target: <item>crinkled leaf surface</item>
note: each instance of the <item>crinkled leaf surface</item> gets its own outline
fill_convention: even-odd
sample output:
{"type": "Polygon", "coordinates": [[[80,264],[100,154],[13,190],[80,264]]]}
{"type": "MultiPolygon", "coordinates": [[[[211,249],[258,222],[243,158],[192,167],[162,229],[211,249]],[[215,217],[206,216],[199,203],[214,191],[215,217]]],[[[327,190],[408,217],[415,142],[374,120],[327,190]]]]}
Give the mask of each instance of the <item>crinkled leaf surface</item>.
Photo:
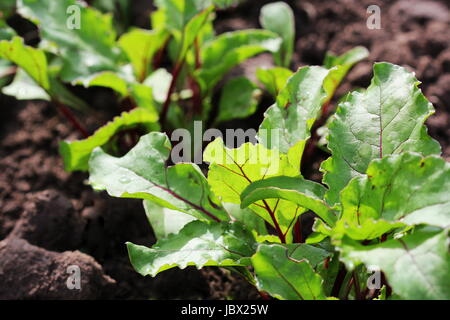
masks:
{"type": "Polygon", "coordinates": [[[111,196],[131,198],[138,198],[153,201],[164,207],[190,214],[199,219],[205,220],[210,219],[228,221],[228,216],[211,190],[206,179],[198,166],[191,163],[180,163],[173,166],[167,167],[166,162],[171,151],[171,143],[165,134],[157,132],[152,132],[141,137],[138,144],[123,157],[117,158],[106,154],[101,148],[97,148],[93,151],[89,162],[90,182],[95,189],[106,190],[111,196]]]}
{"type": "Polygon", "coordinates": [[[311,264],[310,260],[317,259],[316,251],[309,252],[300,248],[309,245],[298,245],[299,250],[294,248],[289,249],[280,245],[266,245],[264,244],[259,246],[257,251],[251,260],[255,270],[256,278],[256,282],[258,289],[267,292],[278,299],[297,300],[309,300],[326,299],[322,287],[323,280],[318,273],[315,272],[311,264]]]}
{"type": "Polygon", "coordinates": [[[361,262],[368,266],[375,266],[380,268],[385,274],[395,293],[406,299],[415,299],[419,300],[428,299],[450,299],[450,262],[448,230],[441,231],[421,229],[399,239],[391,240],[375,245],[364,246],[348,238],[344,238],[338,246],[341,253],[341,259],[351,270],[361,262]]]}
{"type": "Polygon", "coordinates": [[[277,65],[285,67],[289,67],[292,58],[295,36],[295,21],[294,14],[290,6],[283,1],[265,4],[261,9],[260,20],[261,25],[266,29],[276,33],[281,37],[283,41],[278,52],[274,55],[277,65]]]}
{"type": "Polygon", "coordinates": [[[175,267],[183,268],[193,265],[199,268],[206,266],[241,266],[246,265],[246,261],[240,259],[251,257],[256,249],[256,244],[252,233],[245,229],[238,223],[208,223],[200,221],[193,221],[185,226],[178,234],[169,236],[165,239],[160,240],[151,248],[135,245],[131,243],[127,243],[130,259],[136,271],[143,275],[149,275],[154,276],[163,271],[175,267]]]}
{"type": "Polygon", "coordinates": [[[60,142],[60,153],[63,157],[65,168],[68,171],[73,171],[80,170],[84,171],[88,169],[88,162],[92,151],[97,147],[102,146],[110,140],[112,136],[122,129],[138,125],[146,125],[153,126],[157,129],[155,122],[158,120],[158,115],[142,108],[138,108],[128,112],[124,112],[119,116],[115,117],[112,121],[108,123],[99,129],[92,135],[84,140],[74,141],[73,142],[65,141],[60,142]]]}
{"type": "Polygon", "coordinates": [[[417,154],[407,152],[401,155],[388,156],[380,160],[373,161],[369,166],[366,176],[356,178],[341,192],[342,214],[342,219],[351,224],[362,225],[366,219],[383,219],[387,221],[399,221],[409,225],[422,224],[427,224],[446,228],[450,227],[450,199],[449,195],[450,185],[450,164],[440,157],[430,156],[424,158],[417,154]]]}
{"type": "Polygon", "coordinates": [[[308,209],[314,212],[329,225],[334,226],[336,219],[336,215],[323,199],[326,192],[326,188],[319,184],[299,177],[293,177],[279,176],[257,181],[249,185],[241,194],[241,206],[246,207],[257,201],[276,198],[290,201],[300,206],[308,209]]]}
{"type": "Polygon", "coordinates": [[[407,151],[419,152],[423,155],[438,154],[440,150],[439,144],[428,136],[426,128],[423,124],[433,110],[432,106],[417,87],[418,82],[413,74],[401,67],[387,63],[377,63],[374,67],[374,76],[368,89],[363,93],[355,92],[348,96],[348,100],[340,104],[332,122],[329,126],[329,142],[328,147],[332,152],[332,157],[323,162],[321,167],[324,174],[324,182],[329,186],[330,190],[327,195],[327,201],[332,204],[336,203],[339,199],[339,193],[353,177],[363,175],[371,160],[392,154],[397,154],[407,151]]]}

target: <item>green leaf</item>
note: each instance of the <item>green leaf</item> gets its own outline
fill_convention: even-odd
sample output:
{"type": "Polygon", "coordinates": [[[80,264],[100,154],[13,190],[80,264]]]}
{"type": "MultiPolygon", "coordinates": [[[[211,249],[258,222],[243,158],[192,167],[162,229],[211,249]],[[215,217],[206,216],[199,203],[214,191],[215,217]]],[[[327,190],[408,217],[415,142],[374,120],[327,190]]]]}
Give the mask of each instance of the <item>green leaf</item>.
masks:
{"type": "Polygon", "coordinates": [[[355,64],[369,56],[368,50],[364,47],[359,46],[350,50],[339,56],[336,56],[331,53],[327,53],[324,63],[324,67],[328,69],[332,69],[328,77],[327,85],[326,90],[329,94],[328,100],[330,100],[334,94],[335,91],[346,75],[355,64]]]}
{"type": "Polygon", "coordinates": [[[118,42],[120,46],[128,56],[133,67],[134,73],[136,78],[142,81],[146,78],[150,69],[153,58],[155,54],[164,44],[167,40],[168,36],[166,32],[158,30],[157,31],[153,30],[152,31],[136,28],[121,36],[118,42]]]}
{"type": "Polygon", "coordinates": [[[207,91],[215,86],[220,79],[231,69],[247,59],[266,51],[272,52],[276,52],[279,48],[281,41],[276,34],[265,30],[255,30],[249,29],[246,30],[224,33],[220,35],[205,45],[202,49],[201,53],[202,69],[197,71],[197,77],[204,91],[207,91]]]}
{"type": "Polygon", "coordinates": [[[267,235],[268,233],[264,220],[258,216],[254,214],[254,212],[249,209],[242,209],[238,204],[228,203],[223,203],[224,208],[228,213],[230,215],[231,219],[239,222],[245,227],[249,230],[254,231],[259,235],[267,235]]]}
{"type": "Polygon", "coordinates": [[[158,118],[157,113],[152,113],[145,109],[141,108],[137,108],[129,112],[124,112],[119,116],[115,117],[112,121],[108,123],[99,129],[92,135],[86,139],[72,142],[64,141],[60,142],[60,153],[63,157],[66,171],[73,171],[80,170],[84,171],[88,169],[88,163],[90,155],[95,148],[103,145],[109,141],[114,134],[125,128],[141,124],[154,125],[158,118]]]}
{"type": "Polygon", "coordinates": [[[159,273],[174,267],[178,267],[183,269],[189,266],[195,266],[199,269],[204,266],[242,266],[246,265],[245,261],[240,259],[250,257],[255,251],[256,243],[252,234],[237,223],[209,223],[198,221],[193,221],[185,226],[179,233],[158,241],[152,248],[127,243],[129,255],[132,264],[136,271],[143,275],[150,275],[154,277],[159,273]]]}
{"type": "Polygon", "coordinates": [[[344,238],[338,247],[341,252],[341,260],[351,269],[362,262],[367,266],[379,267],[385,274],[390,285],[395,293],[406,299],[420,300],[427,299],[439,299],[446,300],[450,299],[450,262],[448,230],[440,231],[422,229],[399,239],[391,240],[375,245],[364,246],[348,238],[344,238]]]}
{"type": "Polygon", "coordinates": [[[302,207],[310,210],[314,212],[329,225],[332,226],[336,223],[336,216],[332,209],[327,205],[323,199],[326,192],[326,188],[319,184],[311,181],[306,180],[300,177],[292,177],[280,176],[254,182],[247,187],[241,194],[241,206],[246,207],[257,201],[267,199],[283,199],[294,203],[302,207]]]}
{"type": "Polygon", "coordinates": [[[282,44],[279,50],[275,55],[276,64],[283,67],[289,67],[292,58],[295,36],[295,21],[294,14],[290,6],[284,2],[275,2],[264,5],[261,10],[260,17],[260,22],[263,27],[264,28],[278,34],[283,40],[282,44]]]}
{"type": "Polygon", "coordinates": [[[432,156],[422,158],[419,154],[405,153],[401,155],[390,156],[375,160],[369,165],[366,176],[354,178],[341,193],[342,217],[348,224],[362,225],[366,219],[383,219],[387,221],[399,221],[409,225],[422,224],[427,224],[446,228],[450,227],[450,200],[448,191],[450,190],[450,164],[440,157],[432,156]]]}
{"type": "Polygon", "coordinates": [[[40,30],[40,34],[43,39],[55,44],[64,60],[61,76],[64,81],[72,81],[104,71],[118,71],[118,65],[122,58],[120,50],[115,44],[116,36],[112,24],[112,15],[102,14],[98,11],[89,7],[85,7],[75,0],[61,0],[57,1],[51,0],[17,0],[18,13],[36,23],[40,30]],[[68,11],[68,7],[79,8],[79,16],[75,13],[68,11]],[[79,26],[75,23],[79,17],[79,26]]]}
{"type": "Polygon", "coordinates": [[[145,79],[144,84],[152,88],[154,100],[159,103],[163,103],[165,101],[172,79],[172,75],[165,69],[161,68],[151,73],[150,76],[145,79]]]}
{"type": "Polygon", "coordinates": [[[185,57],[188,51],[194,43],[195,40],[202,29],[205,26],[209,19],[210,14],[213,12],[214,8],[215,7],[211,6],[198,14],[191,19],[187,24],[183,32],[180,49],[178,54],[177,63],[181,63],[185,57]]]}
{"type": "MultiPolygon", "coordinates": [[[[293,249],[289,250],[281,245],[260,245],[256,253],[251,260],[255,270],[256,278],[256,282],[258,289],[267,292],[278,299],[297,300],[314,300],[326,298],[322,288],[323,279],[314,270],[310,262],[315,255],[305,254],[306,251],[293,249]]],[[[309,245],[297,245],[299,249],[309,245]]]]}
{"type": "Polygon", "coordinates": [[[306,141],[310,136],[310,130],[316,119],[319,116],[323,103],[328,96],[324,88],[324,83],[330,71],[320,67],[314,66],[300,68],[289,80],[278,96],[276,104],[267,109],[264,115],[264,119],[259,128],[258,137],[260,142],[270,149],[275,148],[279,149],[283,153],[290,153],[291,162],[299,168],[301,159],[306,141]]]}
{"type": "Polygon", "coordinates": [[[253,114],[256,110],[258,102],[258,98],[259,91],[254,83],[244,77],[239,77],[231,79],[227,82],[222,90],[222,92],[219,104],[219,113],[215,122],[220,122],[240,118],[245,118],[253,114]]]}
{"type": "Polygon", "coordinates": [[[45,90],[48,90],[50,86],[49,83],[47,65],[47,60],[44,52],[39,49],[24,45],[23,39],[19,37],[15,37],[10,41],[4,40],[0,41],[0,57],[14,63],[26,71],[31,78],[45,90]]]}
{"type": "Polygon", "coordinates": [[[365,173],[371,160],[392,154],[397,154],[407,151],[417,152],[423,155],[440,154],[439,144],[428,136],[424,122],[433,112],[432,106],[417,87],[418,82],[412,73],[408,72],[404,68],[387,63],[377,63],[374,67],[374,75],[371,85],[364,93],[355,92],[348,96],[347,100],[339,105],[333,120],[329,126],[329,142],[328,147],[332,152],[332,156],[321,164],[321,170],[325,173],[323,181],[329,186],[330,190],[327,195],[327,200],[331,205],[339,200],[339,193],[353,177],[360,176],[365,173]]]}
{"type": "Polygon", "coordinates": [[[228,216],[210,189],[206,179],[198,166],[191,163],[180,163],[170,167],[165,167],[171,151],[170,141],[164,133],[152,132],[141,137],[138,144],[124,156],[119,158],[108,155],[100,148],[96,148],[92,153],[89,163],[90,176],[89,181],[94,188],[100,190],[106,190],[113,197],[138,198],[153,201],[162,206],[189,214],[201,220],[229,220],[228,216]]]}
{"type": "Polygon", "coordinates": [[[13,96],[19,100],[29,100],[38,99],[50,101],[50,97],[45,90],[40,87],[22,68],[18,68],[16,74],[12,83],[2,89],[2,93],[8,95],[13,96]]]}
{"type": "Polygon", "coordinates": [[[80,84],[87,88],[94,86],[99,86],[109,88],[119,93],[123,97],[128,96],[128,86],[126,81],[116,73],[109,71],[105,71],[103,72],[96,73],[86,77],[81,78],[78,80],[73,81],[73,84],[80,84]]]}
{"type": "Polygon", "coordinates": [[[163,207],[153,202],[144,200],[143,203],[147,218],[157,238],[157,239],[161,239],[166,238],[171,234],[178,234],[183,227],[196,219],[190,215],[185,213],[163,207]]]}
{"type": "MultiPolygon", "coordinates": [[[[16,34],[15,30],[10,27],[4,19],[4,15],[2,19],[2,17],[0,17],[0,40],[11,40],[16,34]]],[[[1,10],[3,14],[7,9],[2,9],[0,6],[0,12],[1,10]]],[[[12,1],[14,2],[13,6],[14,8],[15,0],[12,1]]]]}
{"type": "MultiPolygon", "coordinates": [[[[298,169],[290,165],[287,155],[279,154],[278,150],[270,150],[259,144],[254,145],[250,143],[246,143],[235,149],[230,149],[224,146],[222,139],[219,138],[210,143],[205,150],[203,157],[204,161],[210,163],[208,174],[208,181],[214,193],[224,202],[239,204],[241,203],[240,195],[248,185],[256,181],[280,175],[293,176],[298,176],[298,169]]],[[[271,199],[266,201],[259,201],[250,205],[249,208],[272,225],[275,224],[269,212],[273,212],[283,232],[287,233],[292,226],[294,220],[304,211],[292,202],[278,199],[271,199]]]]}
{"type": "Polygon", "coordinates": [[[265,88],[272,96],[276,97],[279,93],[285,86],[288,80],[294,73],[290,70],[285,68],[279,67],[268,69],[257,69],[256,76],[259,81],[263,84],[265,88]]]}

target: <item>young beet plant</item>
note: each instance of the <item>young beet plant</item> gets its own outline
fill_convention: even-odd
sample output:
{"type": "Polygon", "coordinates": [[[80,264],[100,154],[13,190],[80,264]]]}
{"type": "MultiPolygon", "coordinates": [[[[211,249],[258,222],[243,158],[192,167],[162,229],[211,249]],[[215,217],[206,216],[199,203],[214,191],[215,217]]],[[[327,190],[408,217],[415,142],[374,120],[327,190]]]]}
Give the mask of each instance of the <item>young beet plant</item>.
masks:
{"type": "Polygon", "coordinates": [[[171,150],[171,143],[165,134],[154,132],[142,137],[137,145],[127,154],[120,158],[109,155],[100,148],[94,149],[89,162],[91,183],[94,188],[107,191],[111,196],[143,199],[149,220],[159,240],[150,248],[128,243],[129,256],[134,267],[140,274],[153,276],[170,268],[218,266],[240,273],[260,290],[280,299],[450,299],[450,263],[449,246],[450,206],[450,166],[440,156],[440,145],[428,136],[424,123],[434,109],[418,88],[414,75],[401,67],[387,63],[376,63],[371,84],[365,91],[349,93],[341,102],[328,124],[328,149],[332,155],[320,165],[324,176],[322,184],[304,179],[299,171],[303,150],[312,126],[331,94],[330,85],[339,68],[303,67],[293,74],[279,92],[275,104],[268,109],[259,130],[258,144],[246,143],[235,149],[228,149],[219,137],[207,146],[203,156],[209,167],[206,178],[197,165],[188,162],[166,166],[171,150]],[[300,215],[310,210],[317,216],[313,234],[305,239],[298,235],[296,226],[300,215]]]}

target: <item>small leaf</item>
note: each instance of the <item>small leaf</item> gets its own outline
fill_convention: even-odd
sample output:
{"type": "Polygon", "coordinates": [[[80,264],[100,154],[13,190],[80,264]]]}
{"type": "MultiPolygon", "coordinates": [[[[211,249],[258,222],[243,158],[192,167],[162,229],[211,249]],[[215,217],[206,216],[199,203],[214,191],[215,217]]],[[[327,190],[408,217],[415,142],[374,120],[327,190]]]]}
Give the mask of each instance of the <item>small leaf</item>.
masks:
{"type": "Polygon", "coordinates": [[[14,63],[26,71],[31,78],[45,90],[48,90],[50,86],[48,77],[47,60],[44,52],[39,49],[24,45],[23,39],[19,37],[15,37],[10,41],[4,40],[0,41],[0,57],[14,63]]]}
{"type": "Polygon", "coordinates": [[[154,277],[159,273],[174,267],[178,267],[182,270],[188,266],[195,266],[199,269],[204,266],[242,266],[246,265],[244,258],[249,257],[254,253],[256,245],[253,235],[239,224],[235,223],[231,224],[225,223],[209,223],[198,221],[193,221],[185,226],[179,233],[158,241],[152,248],[127,243],[130,259],[132,264],[136,271],[143,275],[150,275],[154,277]]]}
{"type": "Polygon", "coordinates": [[[2,89],[2,93],[8,95],[13,96],[19,100],[29,100],[38,99],[50,101],[50,97],[45,90],[40,87],[22,68],[18,68],[16,74],[12,83],[2,89]]]}
{"type": "Polygon", "coordinates": [[[257,201],[265,199],[271,199],[275,198],[290,201],[302,207],[313,211],[330,226],[334,226],[336,219],[336,215],[332,210],[323,200],[324,196],[326,192],[326,188],[319,184],[299,177],[292,177],[280,176],[254,182],[247,187],[241,194],[241,206],[246,207],[257,201]]]}
{"type": "Polygon", "coordinates": [[[440,148],[438,143],[428,136],[424,122],[433,112],[432,106],[417,87],[417,81],[412,73],[408,72],[404,68],[387,63],[377,63],[374,67],[374,76],[370,87],[363,93],[355,92],[348,96],[347,100],[339,105],[333,120],[329,126],[329,142],[328,147],[332,152],[332,157],[322,163],[321,170],[325,173],[323,181],[329,186],[330,190],[327,195],[327,200],[331,205],[339,201],[339,193],[353,177],[360,176],[365,173],[371,160],[392,154],[397,154],[407,151],[417,152],[423,155],[440,154],[440,148]]]}
{"type": "Polygon", "coordinates": [[[362,262],[367,266],[378,267],[384,272],[390,285],[395,293],[406,299],[418,300],[429,299],[439,299],[446,300],[450,299],[450,262],[448,230],[440,231],[420,229],[413,233],[399,239],[387,241],[379,244],[364,246],[348,238],[344,238],[338,247],[341,252],[341,260],[351,269],[362,262]]]}
{"type": "Polygon", "coordinates": [[[279,67],[268,69],[257,69],[256,76],[259,81],[263,84],[265,88],[272,96],[276,97],[279,93],[285,86],[288,80],[294,73],[290,70],[285,68],[279,67]]]}
{"type": "Polygon", "coordinates": [[[364,47],[359,46],[352,49],[339,56],[335,56],[331,53],[327,53],[324,63],[324,67],[328,69],[332,69],[328,77],[326,84],[326,90],[329,94],[328,100],[330,100],[334,94],[335,91],[346,75],[355,64],[369,56],[368,50],[364,47]]]}
{"type": "MultiPolygon", "coordinates": [[[[324,101],[328,97],[324,87],[324,82],[330,71],[320,67],[314,66],[300,68],[289,80],[278,96],[277,103],[269,108],[264,115],[264,119],[260,126],[258,136],[262,144],[269,148],[277,148],[283,153],[287,153],[290,148],[300,143],[304,144],[310,136],[310,129],[319,115],[324,101]],[[279,137],[273,137],[276,133],[279,137]]],[[[297,153],[298,164],[303,150],[297,153]]]]}
{"type": "Polygon", "coordinates": [[[128,86],[126,81],[116,73],[109,71],[104,72],[96,73],[90,76],[81,78],[77,80],[73,81],[73,84],[81,84],[86,88],[94,86],[99,86],[109,88],[119,93],[123,97],[128,96],[128,86]]]}
{"type": "Polygon", "coordinates": [[[204,91],[207,91],[214,87],[223,76],[234,67],[249,58],[266,51],[272,52],[276,52],[280,46],[281,40],[276,34],[265,30],[254,30],[250,29],[246,30],[224,33],[218,36],[203,47],[201,53],[201,59],[203,63],[202,69],[197,71],[197,77],[201,84],[204,91]]]}
{"type": "Polygon", "coordinates": [[[232,79],[226,83],[223,89],[219,104],[219,113],[215,122],[229,121],[228,120],[240,118],[245,118],[253,114],[256,110],[258,102],[258,96],[259,91],[253,82],[244,77],[238,77],[232,79]]]}
{"type": "Polygon", "coordinates": [[[136,79],[143,81],[147,76],[151,66],[152,60],[155,54],[164,44],[167,40],[168,36],[166,32],[159,30],[158,31],[152,30],[152,31],[136,28],[122,35],[118,42],[120,47],[124,50],[131,62],[136,79]]]}
{"type": "MultiPolygon", "coordinates": [[[[290,252],[288,249],[280,245],[263,245],[259,246],[257,251],[251,260],[255,270],[256,278],[256,282],[258,289],[267,292],[278,299],[297,300],[314,300],[326,298],[322,288],[323,279],[314,270],[309,260],[313,258],[314,254],[310,255],[301,250],[294,250],[290,252]]],[[[300,248],[307,245],[296,245],[300,248]]]]}
{"type": "Polygon", "coordinates": [[[295,36],[295,21],[294,14],[290,6],[284,2],[275,2],[264,5],[261,10],[260,17],[260,22],[263,27],[264,28],[278,34],[283,40],[282,44],[279,50],[275,55],[276,64],[283,67],[289,67],[292,58],[295,36]]]}
{"type": "Polygon", "coordinates": [[[106,190],[113,197],[137,198],[156,202],[161,206],[189,214],[200,220],[228,221],[229,217],[211,190],[206,179],[198,166],[192,163],[180,163],[170,167],[166,167],[166,162],[171,151],[170,141],[165,134],[158,132],[153,132],[141,137],[137,145],[124,156],[119,158],[108,155],[100,148],[96,148],[92,153],[89,163],[89,169],[90,173],[89,182],[95,189],[106,190]]]}
{"type": "Polygon", "coordinates": [[[158,118],[157,113],[152,113],[145,109],[140,108],[127,112],[123,112],[120,116],[116,117],[110,122],[96,131],[95,133],[86,139],[72,142],[64,141],[60,142],[60,153],[63,157],[66,171],[73,171],[80,170],[84,171],[88,169],[88,163],[91,153],[94,149],[107,143],[114,134],[124,128],[140,124],[154,125],[158,118]]]}

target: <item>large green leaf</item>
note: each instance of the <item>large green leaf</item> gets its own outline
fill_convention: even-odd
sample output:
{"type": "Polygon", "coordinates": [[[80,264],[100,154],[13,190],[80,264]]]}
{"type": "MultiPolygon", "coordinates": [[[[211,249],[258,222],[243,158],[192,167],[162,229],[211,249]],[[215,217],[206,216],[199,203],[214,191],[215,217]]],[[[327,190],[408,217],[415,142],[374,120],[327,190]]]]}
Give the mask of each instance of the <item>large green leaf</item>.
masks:
{"type": "Polygon", "coordinates": [[[355,64],[369,56],[368,50],[364,47],[359,46],[352,49],[339,56],[336,56],[330,53],[327,53],[324,63],[324,68],[332,69],[329,75],[329,80],[331,80],[327,82],[328,85],[326,89],[329,94],[328,100],[330,100],[334,94],[334,93],[341,82],[346,75],[355,64]]]}
{"type": "Polygon", "coordinates": [[[208,223],[200,221],[193,221],[185,226],[178,234],[169,236],[165,239],[160,240],[151,248],[135,245],[131,243],[127,243],[130,259],[136,271],[145,276],[146,275],[156,276],[158,273],[174,267],[178,267],[183,269],[189,266],[195,266],[198,268],[205,266],[243,266],[247,264],[246,259],[242,260],[242,258],[248,258],[252,256],[256,249],[256,244],[252,233],[245,229],[239,223],[208,223]]]}
{"type": "Polygon", "coordinates": [[[333,120],[329,126],[329,142],[328,147],[332,152],[332,157],[323,162],[321,168],[324,173],[324,182],[331,188],[327,195],[327,200],[331,205],[339,200],[339,193],[353,177],[360,176],[364,174],[371,160],[392,154],[397,154],[407,151],[419,152],[423,155],[436,154],[440,152],[439,144],[428,136],[424,122],[433,112],[433,108],[418,88],[414,75],[401,67],[387,63],[377,63],[374,67],[374,75],[371,85],[364,93],[355,92],[348,96],[347,100],[339,105],[333,120]]]}
{"type": "Polygon", "coordinates": [[[112,23],[112,15],[102,14],[96,10],[85,6],[74,0],[60,0],[56,1],[52,0],[18,0],[17,5],[19,14],[31,20],[38,25],[40,32],[42,38],[52,43],[56,44],[57,48],[64,60],[64,65],[60,75],[64,81],[71,81],[103,71],[117,71],[119,63],[121,59],[121,53],[115,42],[116,36],[112,23]],[[68,8],[75,6],[79,8],[79,27],[75,24],[69,28],[68,24],[72,18],[76,20],[77,13],[68,14],[68,8]]]}
{"type": "MultiPolygon", "coordinates": [[[[208,181],[214,193],[220,197],[223,202],[239,204],[241,203],[240,195],[248,185],[256,181],[279,175],[294,176],[298,176],[298,168],[291,166],[287,156],[278,152],[278,150],[270,150],[259,144],[254,145],[250,143],[246,143],[235,149],[230,149],[224,146],[222,139],[216,139],[206,147],[203,155],[204,161],[209,162],[208,181]]],[[[271,213],[273,213],[278,222],[283,233],[287,233],[292,226],[294,221],[303,210],[292,202],[278,199],[271,199],[254,202],[248,207],[268,222],[274,226],[274,222],[271,213]]]]}
{"type": "Polygon", "coordinates": [[[362,262],[367,266],[380,268],[385,274],[390,285],[395,293],[406,299],[415,299],[419,300],[428,299],[450,299],[450,262],[448,230],[441,231],[421,229],[411,234],[395,240],[391,240],[375,245],[364,246],[348,238],[344,238],[338,247],[341,252],[341,260],[351,269],[362,262]]]}
{"type": "Polygon", "coordinates": [[[311,181],[306,180],[300,177],[293,177],[279,176],[257,181],[249,185],[241,194],[241,206],[246,207],[257,201],[276,198],[290,201],[302,207],[313,211],[330,226],[334,226],[336,219],[336,215],[331,208],[327,205],[323,199],[326,192],[326,188],[319,184],[311,181]]]}
{"type": "Polygon", "coordinates": [[[250,30],[245,30],[225,33],[220,35],[205,45],[201,50],[202,69],[197,71],[197,77],[205,91],[210,89],[229,71],[234,67],[247,59],[265,51],[276,52],[279,48],[281,41],[276,34],[266,30],[250,30]]]}
{"type": "Polygon", "coordinates": [[[48,72],[47,61],[45,54],[42,50],[24,45],[23,39],[19,37],[15,37],[10,41],[4,40],[0,41],[0,57],[14,63],[26,71],[31,78],[45,90],[50,88],[48,72]]]}
{"type": "Polygon", "coordinates": [[[142,108],[138,108],[128,112],[124,112],[102,127],[97,130],[93,135],[83,140],[68,142],[70,141],[61,141],[60,144],[59,149],[64,161],[65,169],[68,171],[73,171],[80,170],[84,171],[88,170],[88,162],[92,151],[97,147],[103,146],[106,143],[120,130],[138,125],[147,125],[156,127],[155,123],[158,119],[158,115],[142,108]]]}
{"type": "Polygon", "coordinates": [[[266,29],[276,33],[284,40],[278,52],[274,55],[275,57],[276,64],[283,67],[289,67],[292,57],[294,47],[295,33],[295,21],[294,14],[290,6],[284,2],[275,2],[264,5],[261,10],[260,17],[260,24],[266,29]]]}
{"type": "Polygon", "coordinates": [[[280,245],[260,245],[256,253],[251,260],[255,270],[256,278],[256,282],[258,289],[267,292],[278,299],[297,300],[309,300],[326,299],[322,287],[323,280],[319,274],[315,272],[312,265],[312,261],[317,260],[317,254],[326,259],[327,255],[315,248],[317,250],[303,250],[307,246],[311,249],[308,245],[299,245],[290,247],[289,249],[280,245]]]}
{"type": "Polygon", "coordinates": [[[248,79],[244,77],[238,77],[232,79],[226,83],[223,89],[219,103],[219,112],[215,122],[226,121],[239,118],[245,118],[253,114],[256,110],[258,102],[258,95],[259,91],[254,83],[253,83],[248,79]]]}
{"type": "Polygon", "coordinates": [[[89,182],[95,189],[106,190],[111,196],[131,198],[138,198],[153,201],[164,207],[190,214],[196,218],[206,220],[210,219],[217,220],[230,220],[211,190],[206,179],[198,166],[191,163],[180,163],[169,167],[165,166],[171,151],[171,143],[165,134],[158,132],[152,132],[140,138],[139,143],[123,157],[118,158],[108,155],[100,147],[93,150],[89,163],[89,169],[90,173],[89,182]]]}

